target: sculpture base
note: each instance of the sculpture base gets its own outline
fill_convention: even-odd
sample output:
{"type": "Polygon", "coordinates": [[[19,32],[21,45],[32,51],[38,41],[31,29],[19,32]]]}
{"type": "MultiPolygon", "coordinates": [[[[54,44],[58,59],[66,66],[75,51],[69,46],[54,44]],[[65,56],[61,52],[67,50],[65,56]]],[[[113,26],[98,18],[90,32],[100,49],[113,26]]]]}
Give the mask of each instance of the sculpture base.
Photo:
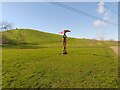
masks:
{"type": "Polygon", "coordinates": [[[67,52],[63,52],[63,54],[67,54],[67,52]]]}

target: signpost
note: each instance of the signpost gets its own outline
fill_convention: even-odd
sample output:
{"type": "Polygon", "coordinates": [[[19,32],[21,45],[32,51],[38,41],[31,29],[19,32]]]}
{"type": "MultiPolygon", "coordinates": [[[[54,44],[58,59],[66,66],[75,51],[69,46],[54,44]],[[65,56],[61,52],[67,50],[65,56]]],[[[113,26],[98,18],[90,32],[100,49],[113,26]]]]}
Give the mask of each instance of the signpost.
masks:
{"type": "Polygon", "coordinates": [[[63,34],[63,54],[67,54],[66,47],[67,41],[66,37],[67,39],[66,33],[68,32],[72,32],[69,30],[64,30],[64,31],[59,33],[63,34]]]}

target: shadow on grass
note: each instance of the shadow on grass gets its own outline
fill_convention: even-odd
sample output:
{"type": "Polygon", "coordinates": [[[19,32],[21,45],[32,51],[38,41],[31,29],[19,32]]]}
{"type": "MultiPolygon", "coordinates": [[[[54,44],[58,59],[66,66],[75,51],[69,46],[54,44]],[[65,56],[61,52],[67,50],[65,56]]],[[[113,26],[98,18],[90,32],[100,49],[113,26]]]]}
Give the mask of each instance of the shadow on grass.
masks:
{"type": "Polygon", "coordinates": [[[49,47],[45,47],[40,45],[32,45],[28,44],[30,45],[26,44],[21,44],[17,45],[7,44],[3,44],[5,45],[0,45],[0,48],[1,46],[4,50],[4,48],[7,49],[38,49],[43,48],[47,48],[49,47]]]}

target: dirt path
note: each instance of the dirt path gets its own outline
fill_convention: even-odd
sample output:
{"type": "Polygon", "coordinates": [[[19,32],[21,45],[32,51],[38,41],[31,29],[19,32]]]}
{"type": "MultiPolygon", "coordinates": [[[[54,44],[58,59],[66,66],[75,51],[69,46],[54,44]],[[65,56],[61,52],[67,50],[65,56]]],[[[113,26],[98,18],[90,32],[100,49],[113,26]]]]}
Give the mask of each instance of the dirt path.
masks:
{"type": "Polygon", "coordinates": [[[118,55],[120,56],[120,47],[116,46],[112,46],[114,47],[111,47],[114,52],[118,55]]]}

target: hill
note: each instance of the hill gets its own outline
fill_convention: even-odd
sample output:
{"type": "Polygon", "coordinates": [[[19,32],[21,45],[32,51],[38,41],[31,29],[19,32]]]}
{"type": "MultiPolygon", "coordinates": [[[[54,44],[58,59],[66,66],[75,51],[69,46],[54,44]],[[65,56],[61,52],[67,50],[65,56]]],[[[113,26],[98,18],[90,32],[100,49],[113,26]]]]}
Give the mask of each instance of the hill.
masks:
{"type": "MultiPolygon", "coordinates": [[[[14,30],[3,31],[2,34],[2,43],[5,44],[18,45],[22,44],[27,45],[39,45],[54,46],[61,46],[62,44],[62,36],[60,35],[49,33],[44,32],[30,29],[12,29],[14,30]]],[[[72,38],[68,37],[67,40],[68,38],[68,45],[71,46],[83,46],[98,45],[115,45],[118,43],[104,41],[100,41],[88,39],[82,39],[72,38]]]]}
{"type": "Polygon", "coordinates": [[[6,41],[3,43],[7,43],[12,44],[12,43],[17,44],[23,43],[24,44],[41,44],[46,42],[49,43],[55,42],[60,40],[61,38],[61,36],[59,35],[47,33],[40,31],[28,29],[15,29],[13,30],[5,31],[2,33],[3,41],[6,41]]]}

